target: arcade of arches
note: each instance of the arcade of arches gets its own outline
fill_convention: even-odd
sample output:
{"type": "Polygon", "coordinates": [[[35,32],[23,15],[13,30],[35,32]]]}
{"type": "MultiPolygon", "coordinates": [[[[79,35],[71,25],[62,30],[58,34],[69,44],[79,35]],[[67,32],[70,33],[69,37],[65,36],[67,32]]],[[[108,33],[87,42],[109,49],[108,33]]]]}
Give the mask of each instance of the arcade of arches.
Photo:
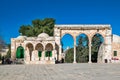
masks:
{"type": "Polygon", "coordinates": [[[29,37],[23,36],[21,35],[16,38],[11,38],[11,57],[13,61],[17,59],[23,59],[26,64],[55,64],[56,59],[58,61],[64,60],[65,56],[64,52],[62,52],[61,38],[66,34],[70,34],[73,38],[73,49],[74,47],[73,56],[73,63],[76,63],[76,43],[76,37],[81,34],[85,34],[88,38],[88,46],[89,50],[88,57],[88,63],[92,63],[92,56],[91,51],[92,43],[92,39],[96,34],[100,34],[104,40],[101,45],[99,49],[98,55],[97,58],[98,61],[96,62],[102,63],[119,62],[120,55],[119,51],[120,52],[119,48],[120,46],[120,37],[112,34],[112,30],[110,25],[55,25],[54,28],[54,36],[49,36],[48,34],[44,33],[39,34],[37,37],[29,37]]]}

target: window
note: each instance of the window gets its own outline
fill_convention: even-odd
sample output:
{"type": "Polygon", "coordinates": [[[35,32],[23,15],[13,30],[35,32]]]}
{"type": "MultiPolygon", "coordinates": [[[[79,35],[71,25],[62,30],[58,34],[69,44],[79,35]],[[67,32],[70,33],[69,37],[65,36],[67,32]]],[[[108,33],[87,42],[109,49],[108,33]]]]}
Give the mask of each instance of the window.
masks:
{"type": "Polygon", "coordinates": [[[114,56],[117,56],[117,51],[114,51],[114,56]]]}

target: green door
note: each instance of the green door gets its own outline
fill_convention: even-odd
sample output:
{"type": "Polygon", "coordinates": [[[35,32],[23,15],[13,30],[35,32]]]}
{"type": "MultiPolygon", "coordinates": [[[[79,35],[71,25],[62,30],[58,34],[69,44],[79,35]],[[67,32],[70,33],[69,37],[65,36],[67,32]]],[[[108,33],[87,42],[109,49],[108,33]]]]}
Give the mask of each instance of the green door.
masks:
{"type": "Polygon", "coordinates": [[[50,53],[50,57],[52,57],[52,51],[48,52],[50,53]]]}
{"type": "Polygon", "coordinates": [[[24,48],[21,46],[20,45],[17,49],[16,54],[16,58],[24,58],[24,48]]]}
{"type": "Polygon", "coordinates": [[[41,57],[42,55],[42,51],[38,51],[38,57],[41,57]]]}
{"type": "Polygon", "coordinates": [[[45,53],[45,57],[52,57],[52,51],[46,51],[45,53]]]}

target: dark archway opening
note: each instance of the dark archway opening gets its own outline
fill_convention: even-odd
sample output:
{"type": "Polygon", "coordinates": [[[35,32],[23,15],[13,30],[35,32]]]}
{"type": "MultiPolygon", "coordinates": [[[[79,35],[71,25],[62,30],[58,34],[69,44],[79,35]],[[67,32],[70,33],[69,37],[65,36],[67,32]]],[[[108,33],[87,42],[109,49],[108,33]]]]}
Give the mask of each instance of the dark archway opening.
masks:
{"type": "Polygon", "coordinates": [[[31,43],[29,43],[25,46],[28,47],[30,58],[30,62],[32,60],[32,56],[33,46],[31,43]]]}
{"type": "Polygon", "coordinates": [[[91,60],[93,63],[97,63],[98,61],[98,52],[101,45],[104,41],[104,39],[102,35],[97,33],[97,34],[94,35],[92,39],[92,47],[91,60]]]}

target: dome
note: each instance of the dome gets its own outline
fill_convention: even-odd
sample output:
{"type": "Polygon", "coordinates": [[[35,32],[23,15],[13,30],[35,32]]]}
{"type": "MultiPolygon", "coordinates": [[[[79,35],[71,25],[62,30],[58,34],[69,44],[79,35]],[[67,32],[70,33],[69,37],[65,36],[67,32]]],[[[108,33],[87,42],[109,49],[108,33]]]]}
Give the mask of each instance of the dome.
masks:
{"type": "Polygon", "coordinates": [[[48,38],[49,36],[49,35],[45,33],[42,33],[38,35],[38,38],[48,38]]]}
{"type": "Polygon", "coordinates": [[[26,36],[18,36],[17,39],[20,39],[25,40],[26,38],[26,36]]]}

